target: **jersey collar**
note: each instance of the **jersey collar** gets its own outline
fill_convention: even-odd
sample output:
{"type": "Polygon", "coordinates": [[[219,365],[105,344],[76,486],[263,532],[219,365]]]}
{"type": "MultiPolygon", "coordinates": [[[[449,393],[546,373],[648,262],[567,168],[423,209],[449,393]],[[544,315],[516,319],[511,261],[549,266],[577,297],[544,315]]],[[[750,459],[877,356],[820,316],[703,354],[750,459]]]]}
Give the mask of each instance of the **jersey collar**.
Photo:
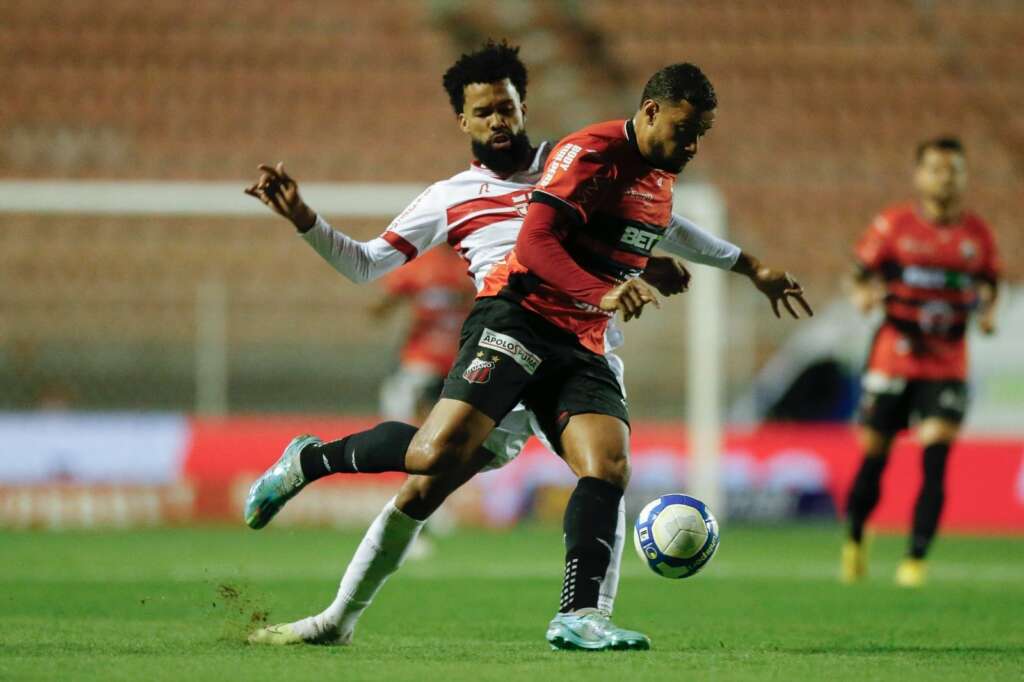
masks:
{"type": "Polygon", "coordinates": [[[640,151],[637,140],[637,135],[635,130],[635,126],[631,118],[625,120],[624,127],[625,136],[631,147],[641,158],[644,158],[640,151]]]}

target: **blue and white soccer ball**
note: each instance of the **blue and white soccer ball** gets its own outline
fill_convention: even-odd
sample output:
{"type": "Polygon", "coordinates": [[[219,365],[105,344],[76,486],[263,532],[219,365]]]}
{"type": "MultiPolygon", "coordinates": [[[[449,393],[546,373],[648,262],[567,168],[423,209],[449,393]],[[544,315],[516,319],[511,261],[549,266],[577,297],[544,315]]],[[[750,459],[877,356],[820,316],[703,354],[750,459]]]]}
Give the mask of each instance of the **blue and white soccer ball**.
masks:
{"type": "Polygon", "coordinates": [[[703,568],[716,552],[720,539],[718,522],[704,503],[697,499],[683,494],[668,494],[653,500],[642,509],[636,521],[634,529],[634,543],[640,558],[656,573],[664,577],[676,579],[691,576],[703,568]]]}

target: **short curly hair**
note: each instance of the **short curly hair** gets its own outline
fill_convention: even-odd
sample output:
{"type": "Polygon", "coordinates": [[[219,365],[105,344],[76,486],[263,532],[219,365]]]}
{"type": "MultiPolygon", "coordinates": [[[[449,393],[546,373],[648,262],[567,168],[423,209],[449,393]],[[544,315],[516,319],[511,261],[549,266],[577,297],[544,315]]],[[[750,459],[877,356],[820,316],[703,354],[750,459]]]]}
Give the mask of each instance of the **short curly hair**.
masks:
{"type": "Polygon", "coordinates": [[[489,39],[481,49],[461,56],[443,75],[443,86],[447,92],[452,106],[456,114],[462,113],[465,102],[464,87],[473,83],[490,83],[508,78],[517,91],[521,100],[525,100],[528,76],[526,68],[519,58],[519,47],[510,45],[504,40],[499,43],[489,39]]]}
{"type": "Polygon", "coordinates": [[[685,100],[698,110],[709,111],[717,108],[717,96],[711,83],[699,67],[690,63],[677,63],[662,68],[649,79],[642,93],[641,104],[648,99],[677,102],[685,100]]]}

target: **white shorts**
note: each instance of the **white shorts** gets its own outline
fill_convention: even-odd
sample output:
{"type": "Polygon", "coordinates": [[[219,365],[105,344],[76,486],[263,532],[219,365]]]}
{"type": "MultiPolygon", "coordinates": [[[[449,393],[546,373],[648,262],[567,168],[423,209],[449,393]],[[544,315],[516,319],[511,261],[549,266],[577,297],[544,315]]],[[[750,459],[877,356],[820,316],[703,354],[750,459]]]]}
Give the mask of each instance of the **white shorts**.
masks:
{"type": "MultiPolygon", "coordinates": [[[[509,463],[521,453],[530,436],[535,436],[552,453],[557,452],[544,433],[533,413],[520,403],[497,425],[482,445],[496,456],[484,470],[498,469],[509,463]]],[[[606,352],[605,357],[609,365],[619,382],[624,398],[626,394],[624,383],[624,363],[614,352],[606,352]]]]}

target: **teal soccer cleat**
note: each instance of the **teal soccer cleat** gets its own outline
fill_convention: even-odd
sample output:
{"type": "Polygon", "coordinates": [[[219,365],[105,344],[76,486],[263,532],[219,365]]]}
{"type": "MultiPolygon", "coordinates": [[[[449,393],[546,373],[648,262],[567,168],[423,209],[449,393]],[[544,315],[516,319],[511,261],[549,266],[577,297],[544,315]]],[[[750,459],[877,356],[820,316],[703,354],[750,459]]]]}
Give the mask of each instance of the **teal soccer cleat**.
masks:
{"type": "Polygon", "coordinates": [[[322,444],[321,439],[311,435],[302,435],[291,440],[278,460],[253,483],[247,496],[244,513],[247,525],[254,529],[259,529],[267,525],[283,506],[305,486],[306,481],[302,472],[299,456],[302,450],[309,444],[322,444]]]}
{"type": "Polygon", "coordinates": [[[616,627],[607,615],[600,611],[595,610],[585,613],[570,614],[558,613],[550,622],[545,637],[553,649],[598,651],[607,650],[646,650],[650,648],[650,640],[645,634],[616,627]]]}

